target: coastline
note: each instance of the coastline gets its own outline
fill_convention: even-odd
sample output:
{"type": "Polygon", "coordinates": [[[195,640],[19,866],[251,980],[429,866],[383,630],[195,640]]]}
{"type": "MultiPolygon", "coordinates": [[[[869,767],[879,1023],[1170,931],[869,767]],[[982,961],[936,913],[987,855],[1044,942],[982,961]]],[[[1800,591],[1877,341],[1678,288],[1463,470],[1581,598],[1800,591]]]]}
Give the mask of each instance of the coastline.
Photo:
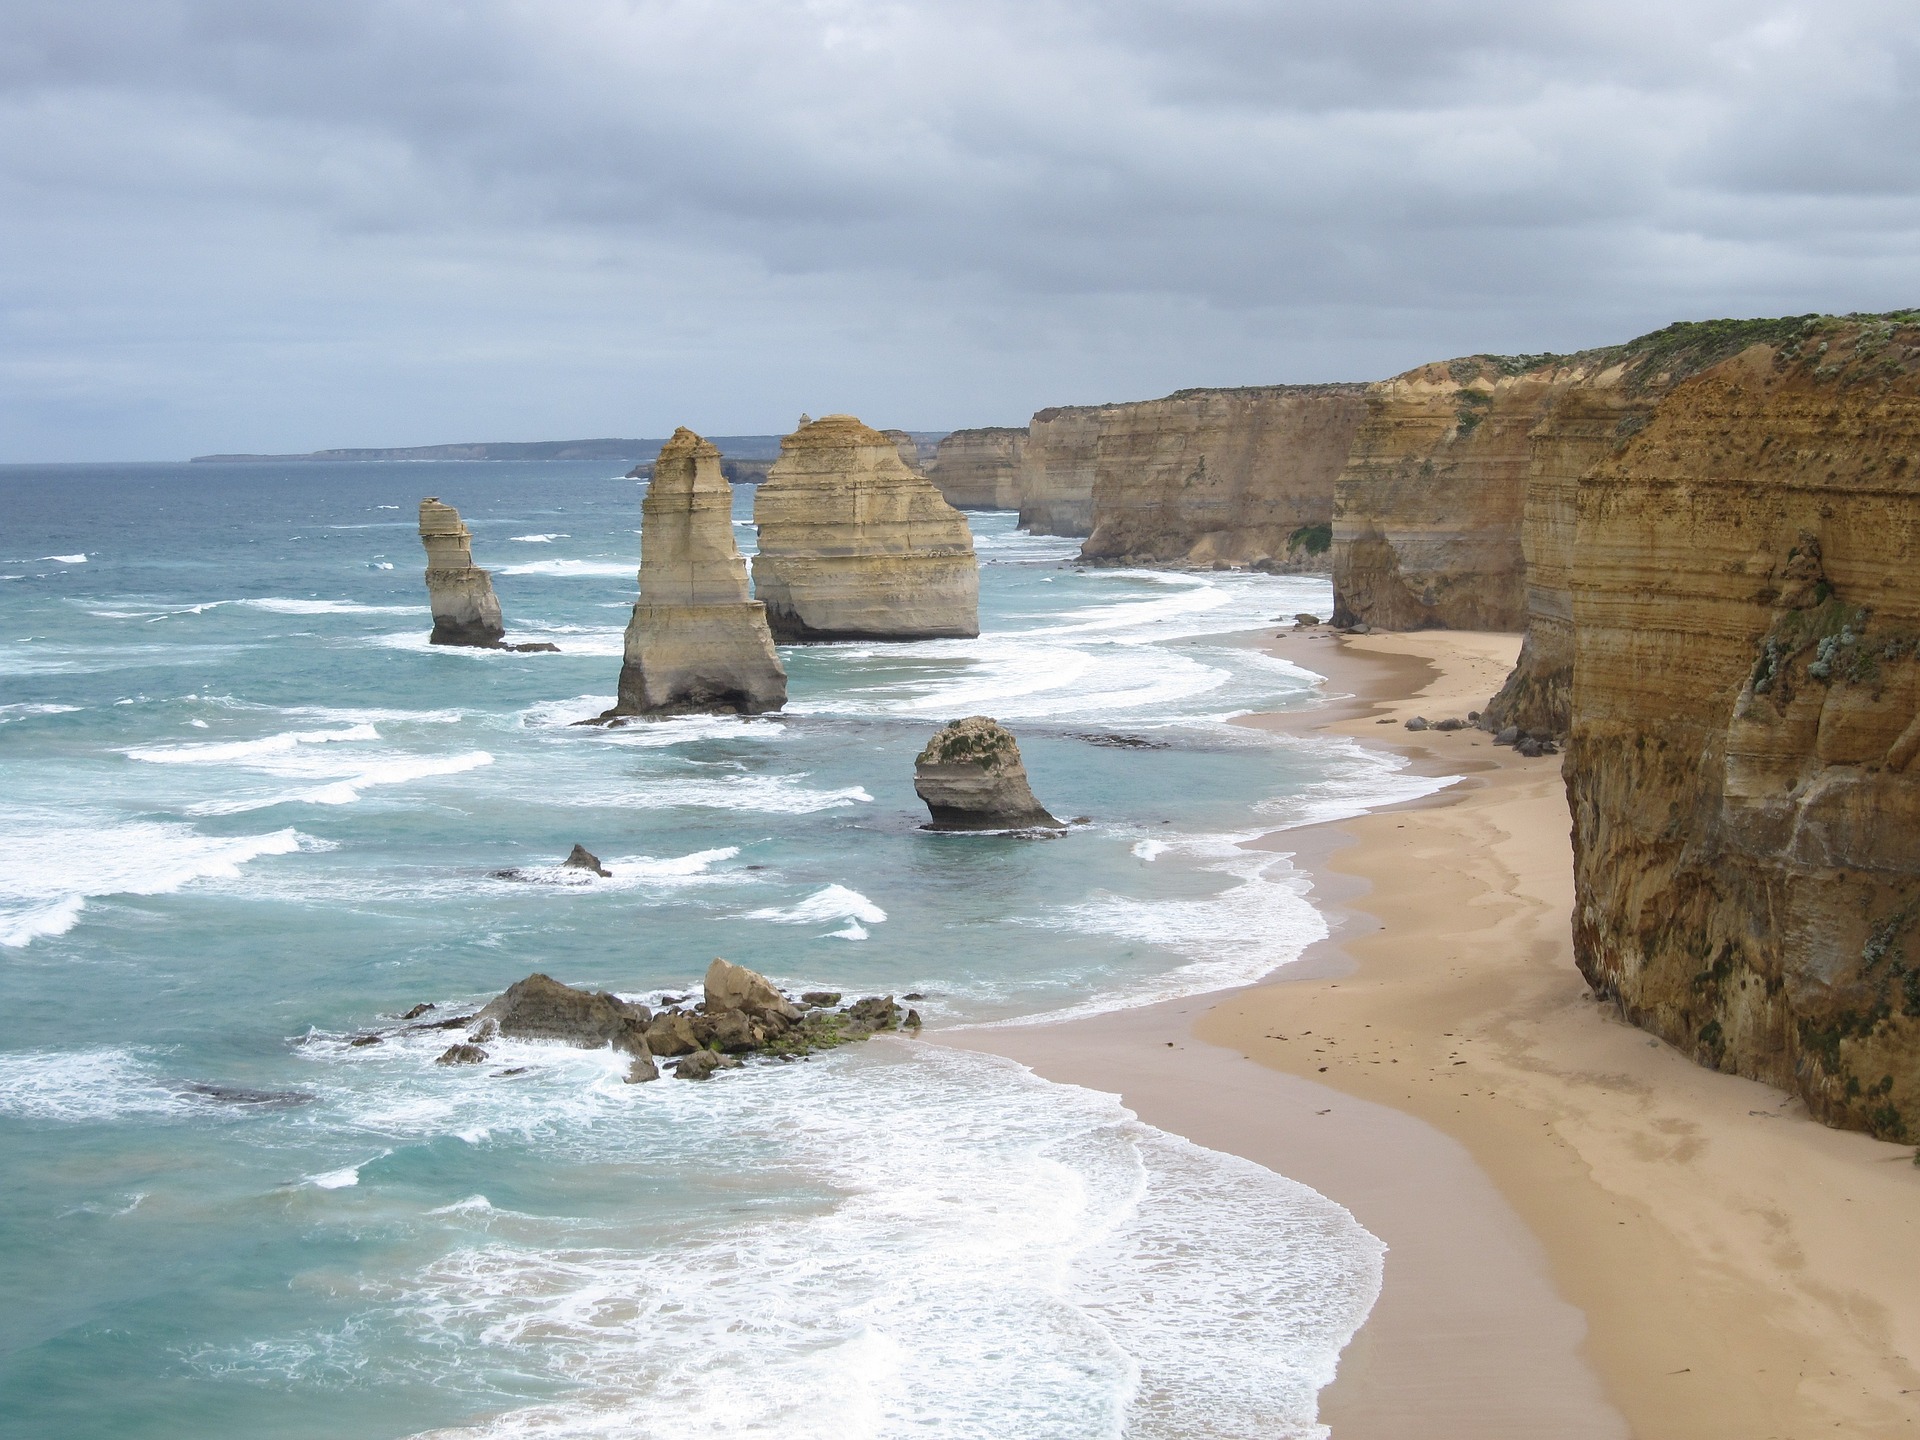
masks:
{"type": "Polygon", "coordinates": [[[1821,1127],[1778,1090],[1702,1069],[1592,1001],[1571,960],[1569,822],[1557,758],[1519,758],[1474,730],[1409,735],[1398,722],[1418,711],[1433,720],[1479,708],[1506,674],[1518,637],[1434,631],[1335,638],[1323,632],[1281,632],[1268,650],[1329,678],[1322,706],[1248,721],[1281,732],[1338,734],[1395,751],[1421,771],[1464,778],[1428,798],[1262,838],[1309,875],[1333,936],[1259,985],[1054,1025],[972,1030],[936,1038],[1020,1060],[1048,1079],[1116,1092],[1146,1123],[1269,1166],[1341,1202],[1390,1247],[1382,1295],[1321,1396],[1321,1417],[1339,1440],[1407,1436],[1695,1436],[1920,1435],[1920,1178],[1908,1149],[1821,1127]]]}

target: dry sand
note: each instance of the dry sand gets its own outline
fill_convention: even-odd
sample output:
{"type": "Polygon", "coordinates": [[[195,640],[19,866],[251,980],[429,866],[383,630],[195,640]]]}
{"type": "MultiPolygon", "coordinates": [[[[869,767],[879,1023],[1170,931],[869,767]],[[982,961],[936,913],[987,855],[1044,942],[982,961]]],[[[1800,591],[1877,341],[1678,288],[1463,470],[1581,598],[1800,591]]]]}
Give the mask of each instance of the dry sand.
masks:
{"type": "Polygon", "coordinates": [[[1308,713],[1261,719],[1276,729],[1325,730],[1390,746],[1426,770],[1467,777],[1430,800],[1265,838],[1311,874],[1335,936],[1259,987],[1061,1025],[966,1031],[940,1038],[1012,1056],[1050,1078],[1118,1093],[1144,1120],[1208,1146],[1248,1156],[1336,1198],[1390,1246],[1383,1294],[1321,1400],[1336,1440],[1623,1436],[1652,1440],[1920,1436],[1920,1185],[1911,1150],[1821,1127],[1778,1090],[1702,1069],[1593,1002],[1571,961],[1569,816],[1556,758],[1521,759],[1472,730],[1411,736],[1398,722],[1417,712],[1435,719],[1479,708],[1512,664],[1516,637],[1445,632],[1334,638],[1322,632],[1277,638],[1273,651],[1329,677],[1330,702],[1308,713]]]}

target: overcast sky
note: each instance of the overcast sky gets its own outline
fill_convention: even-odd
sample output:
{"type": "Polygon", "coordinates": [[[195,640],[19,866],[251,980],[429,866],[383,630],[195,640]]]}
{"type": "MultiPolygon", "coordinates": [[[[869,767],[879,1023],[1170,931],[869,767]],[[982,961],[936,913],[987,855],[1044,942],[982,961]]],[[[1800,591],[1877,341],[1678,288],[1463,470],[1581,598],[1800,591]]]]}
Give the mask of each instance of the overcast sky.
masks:
{"type": "Polygon", "coordinates": [[[0,19],[0,460],[171,458],[198,452],[621,435],[784,431],[803,408],[919,430],[1022,422],[1037,406],[1150,397],[1183,386],[1374,378],[1455,353],[1580,349],[1688,318],[1920,306],[1920,5],[1900,0],[918,0],[5,0],[0,19]]]}

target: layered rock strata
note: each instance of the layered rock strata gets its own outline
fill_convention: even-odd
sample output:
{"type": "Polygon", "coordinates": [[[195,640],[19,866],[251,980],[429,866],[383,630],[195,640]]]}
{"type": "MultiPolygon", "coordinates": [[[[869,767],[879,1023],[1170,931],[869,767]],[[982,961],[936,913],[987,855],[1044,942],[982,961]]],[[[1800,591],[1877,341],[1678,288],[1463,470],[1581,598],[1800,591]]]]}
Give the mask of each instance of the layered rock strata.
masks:
{"type": "Polygon", "coordinates": [[[749,596],[746,565],[734,541],[731,493],[715,446],[683,427],[661,448],[642,507],[640,594],[627,627],[616,706],[602,718],[700,713],[756,714],[779,709],[786,701],[786,675],[775,650],[764,605],[749,596]]]}
{"type": "Polygon", "coordinates": [[[501,609],[494,593],[489,572],[472,564],[471,536],[454,507],[430,496],[419,503],[419,534],[427,555],[426,578],[433,621],[431,644],[499,648],[505,634],[501,609]]]}
{"type": "Polygon", "coordinates": [[[930,830],[991,830],[1061,828],[1061,823],[1034,798],[1017,744],[1012,734],[989,717],[976,716],[952,722],[937,733],[915,760],[915,792],[930,809],[930,830]]]}
{"type": "Polygon", "coordinates": [[[1639,430],[1577,483],[1571,568],[1572,728],[1565,768],[1574,822],[1576,960],[1591,985],[1630,1018],[1708,1065],[1791,1089],[1822,1119],[1900,1141],[1920,1136],[1920,572],[1920,315],[1809,323],[1788,342],[1755,346],[1674,386],[1639,430]]]}
{"type": "Polygon", "coordinates": [[[949,504],[962,510],[1018,510],[1020,506],[1019,473],[1027,438],[1026,428],[991,427],[954,431],[940,442],[935,458],[925,473],[949,504]]]}
{"type": "Polygon", "coordinates": [[[1104,425],[1118,406],[1072,406],[1044,409],[1032,416],[1017,467],[1018,526],[1034,534],[1085,537],[1091,535],[1097,452],[1104,425]]]}
{"type": "Polygon", "coordinates": [[[809,422],[782,440],[782,455],[755,496],[759,548],[752,564],[753,583],[775,636],[796,641],[970,637],[978,634],[978,571],[967,521],[931,484],[905,464],[888,438],[851,416],[835,415],[809,422]]]}
{"type": "Polygon", "coordinates": [[[1089,534],[1081,558],[1142,564],[1231,565],[1292,572],[1328,570],[1334,488],[1365,416],[1367,387],[1359,383],[1181,391],[1160,400],[1105,407],[1094,451],[1089,534]]]}
{"type": "Polygon", "coordinates": [[[1367,388],[1367,414],[1335,486],[1331,538],[1336,624],[1405,630],[1434,627],[1519,631],[1527,614],[1522,529],[1533,430],[1558,394],[1578,377],[1579,367],[1555,356],[1475,356],[1427,365],[1367,388]]]}

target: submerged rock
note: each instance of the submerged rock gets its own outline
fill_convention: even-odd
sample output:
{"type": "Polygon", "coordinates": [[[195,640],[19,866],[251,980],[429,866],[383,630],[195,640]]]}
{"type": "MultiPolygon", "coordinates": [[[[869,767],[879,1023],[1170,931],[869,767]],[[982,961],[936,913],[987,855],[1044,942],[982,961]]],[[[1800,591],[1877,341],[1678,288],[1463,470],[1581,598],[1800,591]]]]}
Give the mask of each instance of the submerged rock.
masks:
{"type": "Polygon", "coordinates": [[[608,992],[592,992],[569,987],[540,972],[515,983],[473,1017],[481,1026],[491,1022],[507,1038],[560,1040],[586,1049],[608,1044],[637,1056],[648,1053],[646,1035],[653,1016],[647,1006],[625,1001],[608,992]]]}
{"type": "Polygon", "coordinates": [[[1015,738],[995,721],[981,715],[953,722],[936,734],[915,761],[915,791],[929,807],[932,830],[998,830],[1032,828],[1065,828],[1033,796],[1015,738]]]}
{"type": "Polygon", "coordinates": [[[426,580],[434,623],[430,644],[499,648],[505,634],[500,606],[494,593],[489,572],[472,564],[471,536],[454,508],[431,496],[419,502],[419,534],[427,554],[426,580]]]}
{"type": "Polygon", "coordinates": [[[442,1065],[455,1065],[483,1063],[489,1058],[487,1052],[479,1046],[469,1043],[456,1043],[438,1056],[435,1063],[442,1065]]]}
{"type": "Polygon", "coordinates": [[[746,565],[734,542],[731,493],[716,446],[683,427],[661,448],[643,504],[642,558],[639,576],[640,595],[627,628],[617,704],[601,718],[699,713],[757,714],[779,709],[786,700],[786,676],[773,645],[766,607],[749,595],[746,565]]]}
{"type": "Polygon", "coordinates": [[[602,878],[611,878],[612,872],[604,867],[597,856],[587,850],[577,842],[562,866],[569,868],[576,868],[586,870],[602,878]]]}
{"type": "Polygon", "coordinates": [[[752,564],[753,584],[774,634],[784,640],[971,638],[978,634],[978,570],[967,520],[903,460],[887,437],[845,414],[806,423],[781,441],[781,455],[754,499],[760,546],[752,564]]]}
{"type": "Polygon", "coordinates": [[[686,1056],[675,1063],[672,1072],[675,1078],[685,1080],[707,1080],[716,1070],[739,1068],[743,1062],[736,1056],[709,1050],[699,1050],[686,1056]]]}

